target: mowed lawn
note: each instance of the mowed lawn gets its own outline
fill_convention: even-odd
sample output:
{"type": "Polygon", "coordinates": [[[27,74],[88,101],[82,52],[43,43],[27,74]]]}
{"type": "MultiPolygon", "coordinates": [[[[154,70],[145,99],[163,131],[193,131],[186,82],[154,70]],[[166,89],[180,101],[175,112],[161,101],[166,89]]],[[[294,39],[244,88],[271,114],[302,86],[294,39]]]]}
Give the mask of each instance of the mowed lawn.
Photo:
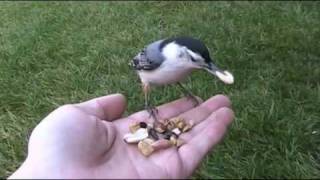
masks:
{"type": "MultiPolygon", "coordinates": [[[[75,103],[106,94],[119,92],[125,94],[128,100],[127,114],[143,109],[144,100],[138,78],[128,64],[131,58],[145,45],[157,39],[180,35],[187,35],[202,39],[206,43],[215,59],[217,65],[232,72],[235,77],[235,84],[227,86],[205,72],[195,72],[185,84],[197,95],[205,99],[217,94],[225,94],[231,98],[236,118],[223,142],[208,155],[194,174],[193,178],[320,178],[320,29],[320,2],[92,2],[0,2],[0,177],[6,178],[15,170],[26,157],[28,138],[32,130],[40,120],[57,107],[66,103],[75,103]]],[[[153,90],[153,100],[157,105],[182,97],[178,87],[170,86],[153,90]]]]}

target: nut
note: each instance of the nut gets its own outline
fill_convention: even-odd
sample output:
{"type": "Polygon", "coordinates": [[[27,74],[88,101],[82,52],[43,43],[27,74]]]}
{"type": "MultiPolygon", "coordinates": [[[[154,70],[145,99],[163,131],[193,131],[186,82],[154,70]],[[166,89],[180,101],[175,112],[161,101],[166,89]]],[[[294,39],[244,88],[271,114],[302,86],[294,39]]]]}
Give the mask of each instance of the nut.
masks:
{"type": "Polygon", "coordinates": [[[174,122],[173,121],[169,121],[166,126],[168,130],[172,130],[176,127],[174,122]]]}
{"type": "Polygon", "coordinates": [[[165,124],[159,123],[155,126],[155,130],[159,133],[164,133],[166,129],[166,126],[164,125],[165,124]]]}
{"type": "Polygon", "coordinates": [[[134,122],[136,123],[131,124],[129,128],[129,129],[131,133],[135,133],[140,127],[139,122],[134,122]]]}
{"type": "Polygon", "coordinates": [[[147,128],[147,123],[143,122],[141,122],[139,123],[140,127],[141,128],[147,128]]]}
{"type": "Polygon", "coordinates": [[[143,128],[138,129],[135,133],[132,134],[132,133],[125,134],[124,137],[124,141],[128,143],[136,143],[148,137],[148,133],[147,129],[143,128]]]}
{"type": "Polygon", "coordinates": [[[154,152],[154,148],[152,146],[150,142],[150,140],[151,139],[147,140],[146,139],[141,141],[138,144],[138,148],[140,151],[144,156],[148,156],[154,152]]]}
{"type": "Polygon", "coordinates": [[[180,135],[181,134],[181,130],[180,132],[179,128],[176,128],[171,131],[177,135],[180,135]]]}
{"type": "Polygon", "coordinates": [[[181,130],[186,126],[186,123],[183,121],[181,121],[177,123],[177,127],[181,130]]]}
{"type": "Polygon", "coordinates": [[[179,147],[183,145],[184,144],[186,143],[182,140],[181,139],[177,139],[176,146],[179,147]]]}
{"type": "Polygon", "coordinates": [[[186,124],[186,125],[182,130],[182,132],[187,132],[188,131],[193,127],[194,123],[192,121],[186,124]]]}
{"type": "Polygon", "coordinates": [[[186,132],[190,130],[191,128],[191,126],[189,124],[185,126],[182,130],[182,132],[186,132]]]}
{"type": "Polygon", "coordinates": [[[182,121],[183,121],[183,118],[181,117],[176,117],[172,118],[168,121],[175,122],[173,123],[177,124],[182,121]]]}
{"type": "Polygon", "coordinates": [[[178,138],[178,135],[173,132],[172,132],[171,136],[175,136],[173,137],[178,138]]]}
{"type": "Polygon", "coordinates": [[[170,138],[170,142],[172,145],[176,145],[177,143],[177,138],[175,136],[171,136],[170,138]]]}
{"type": "Polygon", "coordinates": [[[155,130],[159,133],[164,133],[165,130],[160,127],[156,127],[155,130]]]}

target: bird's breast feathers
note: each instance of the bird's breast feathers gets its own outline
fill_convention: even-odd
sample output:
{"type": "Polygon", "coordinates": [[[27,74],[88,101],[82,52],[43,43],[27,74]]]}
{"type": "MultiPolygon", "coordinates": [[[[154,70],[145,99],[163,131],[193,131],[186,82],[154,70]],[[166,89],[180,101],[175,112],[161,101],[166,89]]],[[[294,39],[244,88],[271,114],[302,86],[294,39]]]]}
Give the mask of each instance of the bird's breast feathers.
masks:
{"type": "Polygon", "coordinates": [[[159,85],[163,85],[175,83],[183,80],[191,73],[192,69],[188,69],[164,68],[160,66],[160,67],[152,71],[138,71],[139,76],[141,80],[144,84],[159,85]]]}

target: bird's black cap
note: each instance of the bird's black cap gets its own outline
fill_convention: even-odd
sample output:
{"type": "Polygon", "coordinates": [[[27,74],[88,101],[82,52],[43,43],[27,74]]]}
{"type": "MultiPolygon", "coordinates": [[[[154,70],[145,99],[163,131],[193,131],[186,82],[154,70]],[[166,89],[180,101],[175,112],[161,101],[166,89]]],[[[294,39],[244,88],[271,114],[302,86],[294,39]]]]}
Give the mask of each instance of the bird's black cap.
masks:
{"type": "Polygon", "coordinates": [[[169,38],[163,41],[160,45],[160,50],[166,45],[169,43],[174,42],[175,42],[180,45],[186,47],[192,51],[199,54],[204,58],[206,63],[210,63],[212,61],[208,49],[203,42],[197,39],[191,37],[185,36],[179,36],[181,37],[177,37],[169,38]]]}

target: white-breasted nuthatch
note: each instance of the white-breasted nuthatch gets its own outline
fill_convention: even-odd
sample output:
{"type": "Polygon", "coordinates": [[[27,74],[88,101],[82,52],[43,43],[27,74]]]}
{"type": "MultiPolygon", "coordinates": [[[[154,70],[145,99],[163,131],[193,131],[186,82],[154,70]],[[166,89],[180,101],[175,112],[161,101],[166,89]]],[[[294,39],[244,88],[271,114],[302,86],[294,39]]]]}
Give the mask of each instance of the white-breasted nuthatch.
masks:
{"type": "Polygon", "coordinates": [[[131,63],[133,67],[137,72],[143,85],[143,91],[145,95],[145,105],[148,111],[154,113],[148,103],[148,101],[150,86],[157,86],[177,83],[187,94],[195,99],[193,95],[183,87],[180,83],[185,78],[194,70],[199,69],[203,69],[216,76],[226,84],[232,84],[234,81],[233,75],[227,71],[220,70],[213,62],[208,49],[202,41],[189,37],[176,37],[156,41],[148,45],[137,54],[133,59],[131,63]]]}

